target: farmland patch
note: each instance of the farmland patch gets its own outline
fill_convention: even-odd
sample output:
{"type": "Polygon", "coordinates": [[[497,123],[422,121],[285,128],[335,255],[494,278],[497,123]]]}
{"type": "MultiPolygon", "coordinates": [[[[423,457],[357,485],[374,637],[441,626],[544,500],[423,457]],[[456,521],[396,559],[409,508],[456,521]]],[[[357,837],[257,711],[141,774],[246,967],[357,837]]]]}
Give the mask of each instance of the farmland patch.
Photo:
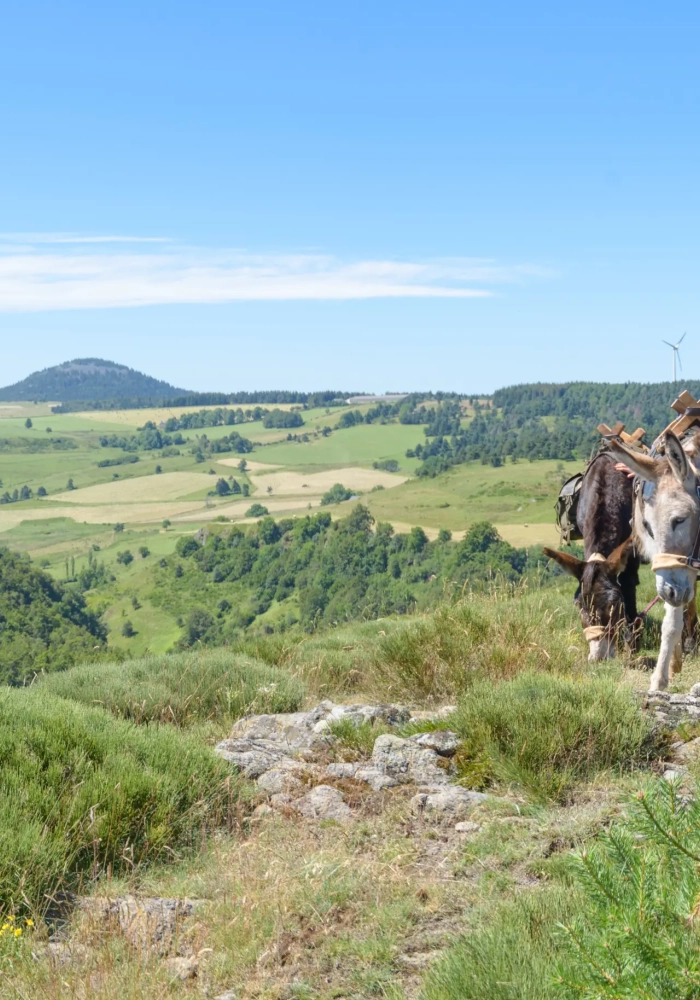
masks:
{"type": "Polygon", "coordinates": [[[174,500],[213,487],[212,478],[206,474],[190,472],[170,472],[161,474],[99,484],[54,495],[53,499],[74,504],[127,503],[174,500]]]}

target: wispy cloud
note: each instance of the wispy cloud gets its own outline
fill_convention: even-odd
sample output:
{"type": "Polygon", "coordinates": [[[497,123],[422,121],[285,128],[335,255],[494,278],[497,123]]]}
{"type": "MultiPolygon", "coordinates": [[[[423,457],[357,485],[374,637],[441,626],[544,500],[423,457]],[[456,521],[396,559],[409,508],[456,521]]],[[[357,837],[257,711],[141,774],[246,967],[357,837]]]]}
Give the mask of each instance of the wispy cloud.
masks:
{"type": "Polygon", "coordinates": [[[253,254],[244,252],[182,247],[160,238],[0,233],[0,311],[6,312],[133,307],[158,304],[213,303],[260,300],[339,300],[381,298],[482,298],[493,294],[493,285],[523,281],[546,272],[527,266],[502,266],[493,261],[467,258],[421,261],[368,260],[346,261],[320,254],[253,254]],[[117,251],[109,244],[132,244],[117,251]],[[150,243],[165,245],[151,248],[150,243]]]}

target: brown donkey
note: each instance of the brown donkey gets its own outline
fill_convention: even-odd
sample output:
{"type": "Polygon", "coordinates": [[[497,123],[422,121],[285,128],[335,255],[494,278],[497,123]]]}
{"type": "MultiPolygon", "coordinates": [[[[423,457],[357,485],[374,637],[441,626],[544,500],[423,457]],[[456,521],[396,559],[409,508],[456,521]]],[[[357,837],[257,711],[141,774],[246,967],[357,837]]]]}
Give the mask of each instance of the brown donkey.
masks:
{"type": "Polygon", "coordinates": [[[633,527],[635,545],[643,558],[650,561],[656,578],[657,593],[665,603],[665,614],[662,626],[661,645],[656,667],[651,677],[650,690],[664,690],[668,685],[670,667],[679,671],[682,657],[683,608],[689,606],[694,609],[700,542],[700,478],[696,468],[675,434],[666,431],[662,440],[664,455],[656,458],[633,452],[614,440],[610,441],[611,452],[642,480],[635,493],[633,527]]]}
{"type": "Polygon", "coordinates": [[[585,637],[589,643],[589,660],[594,661],[614,657],[617,637],[622,634],[629,647],[633,646],[639,561],[630,537],[633,508],[633,484],[624,473],[615,468],[616,458],[607,452],[598,456],[587,469],[582,485],[577,513],[577,523],[584,541],[584,560],[579,559],[569,554],[545,548],[544,553],[580,582],[574,598],[579,609],[585,637]]]}

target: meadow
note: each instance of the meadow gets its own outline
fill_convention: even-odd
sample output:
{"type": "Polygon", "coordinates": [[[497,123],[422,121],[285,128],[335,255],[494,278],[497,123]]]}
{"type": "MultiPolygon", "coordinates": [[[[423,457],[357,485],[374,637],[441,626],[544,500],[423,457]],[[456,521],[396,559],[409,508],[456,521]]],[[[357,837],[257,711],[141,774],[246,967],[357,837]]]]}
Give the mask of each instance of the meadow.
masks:
{"type": "MultiPolygon", "coordinates": [[[[654,729],[631,695],[648,676],[624,661],[592,669],[573,609],[558,590],[493,592],[446,603],[428,615],[352,624],[314,635],[250,636],[234,647],[75,667],[0,698],[3,794],[2,901],[6,925],[22,930],[17,937],[0,936],[0,980],[6,996],[60,998],[77,995],[159,998],[173,990],[192,999],[232,990],[244,1000],[281,996],[426,998],[529,998],[568,996],[557,976],[583,982],[590,973],[559,925],[585,927],[592,947],[599,947],[595,902],[587,893],[573,848],[599,849],[613,880],[618,874],[600,831],[617,823],[621,836],[638,835],[632,803],[641,788],[656,796],[657,774],[675,736],[654,729]],[[245,713],[291,711],[316,704],[322,698],[353,702],[397,700],[417,708],[455,706],[441,725],[462,737],[457,763],[460,783],[489,794],[470,814],[472,830],[466,837],[435,820],[416,818],[407,789],[374,793],[346,779],[338,782],[355,814],[352,826],[302,821],[289,810],[260,815],[261,791],[220,763],[210,748],[245,713]],[[45,958],[47,904],[71,891],[115,898],[128,893],[196,898],[199,902],[191,945],[202,957],[197,977],[174,983],[166,962],[125,942],[118,925],[75,912],[69,926],[73,960],[59,964],[45,958]]],[[[352,760],[368,752],[382,727],[337,730],[336,759],[352,760]]],[[[436,726],[428,721],[398,730],[400,736],[436,726]]],[[[682,686],[698,675],[700,662],[692,661],[682,686]]]]}

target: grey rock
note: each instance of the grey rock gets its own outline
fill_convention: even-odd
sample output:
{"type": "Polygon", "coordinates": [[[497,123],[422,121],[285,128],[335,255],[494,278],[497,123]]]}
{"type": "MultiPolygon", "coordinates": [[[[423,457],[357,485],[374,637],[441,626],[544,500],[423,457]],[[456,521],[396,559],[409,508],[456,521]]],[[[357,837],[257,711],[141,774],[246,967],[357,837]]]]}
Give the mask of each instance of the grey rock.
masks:
{"type": "Polygon", "coordinates": [[[238,1000],[238,994],[233,990],[226,990],[225,992],[217,995],[213,1000],[238,1000]]]}
{"type": "Polygon", "coordinates": [[[454,756],[458,748],[461,739],[454,732],[447,730],[435,730],[435,731],[418,734],[408,738],[413,742],[423,748],[432,749],[441,756],[449,757],[454,756]]]}
{"type": "Polygon", "coordinates": [[[345,778],[355,778],[358,771],[361,767],[360,763],[356,762],[340,762],[327,765],[325,770],[325,774],[330,777],[345,778]]]}
{"type": "Polygon", "coordinates": [[[663,772],[663,779],[667,781],[678,781],[688,776],[688,769],[680,765],[671,765],[663,772]]]}
{"type": "Polygon", "coordinates": [[[366,721],[381,720],[389,724],[407,721],[410,716],[408,709],[394,705],[360,705],[342,706],[326,700],[307,712],[253,715],[240,719],[234,724],[229,737],[218,744],[216,751],[223,759],[235,765],[247,777],[255,780],[287,758],[302,760],[309,758],[317,747],[328,743],[330,724],[339,719],[347,719],[357,726],[366,721]]]}
{"type": "Polygon", "coordinates": [[[355,773],[356,780],[363,781],[370,785],[376,791],[381,791],[385,789],[398,786],[401,782],[394,777],[372,766],[360,767],[355,773]]]}
{"type": "Polygon", "coordinates": [[[342,824],[349,822],[352,817],[351,810],[344,801],[342,793],[331,786],[325,785],[318,785],[301,798],[293,802],[293,808],[307,818],[317,820],[334,820],[342,824]]]}
{"type": "Polygon", "coordinates": [[[47,946],[48,956],[53,963],[59,966],[67,966],[79,963],[85,961],[88,957],[89,953],[86,946],[78,943],[55,939],[48,942],[47,946]]]}
{"type": "Polygon", "coordinates": [[[258,777],[256,783],[259,788],[269,794],[302,792],[303,787],[303,779],[315,774],[320,770],[311,765],[289,758],[282,758],[271,768],[258,777]]]}
{"type": "Polygon", "coordinates": [[[676,759],[682,763],[693,761],[700,757],[700,736],[686,743],[674,744],[673,748],[675,752],[676,759]]]}
{"type": "Polygon", "coordinates": [[[484,794],[453,785],[448,785],[442,789],[425,792],[419,792],[411,801],[411,809],[418,814],[436,815],[454,817],[464,815],[487,798],[484,794]]]}
{"type": "Polygon", "coordinates": [[[479,824],[472,821],[461,821],[456,824],[454,828],[456,833],[463,835],[473,834],[477,833],[481,830],[481,826],[479,824]]]}
{"type": "Polygon", "coordinates": [[[165,959],[164,965],[173,981],[184,981],[195,978],[198,973],[201,953],[188,957],[176,956],[165,959]]]}
{"type": "Polygon", "coordinates": [[[690,696],[696,698],[700,698],[700,683],[695,683],[697,684],[692,685],[689,692],[690,696]]]}
{"type": "Polygon", "coordinates": [[[448,784],[448,771],[444,766],[446,762],[434,750],[422,748],[410,739],[404,739],[385,733],[375,741],[372,757],[372,767],[382,775],[394,780],[398,784],[414,783],[433,787],[448,784]]]}
{"type": "Polygon", "coordinates": [[[92,919],[101,922],[111,922],[117,924],[124,938],[137,949],[162,955],[168,954],[176,945],[176,938],[184,920],[194,914],[198,902],[187,899],[125,896],[112,899],[105,897],[82,897],[78,902],[80,909],[92,919]]]}
{"type": "Polygon", "coordinates": [[[262,803],[253,810],[250,818],[252,822],[259,822],[274,813],[274,809],[267,803],[262,803]]]}

